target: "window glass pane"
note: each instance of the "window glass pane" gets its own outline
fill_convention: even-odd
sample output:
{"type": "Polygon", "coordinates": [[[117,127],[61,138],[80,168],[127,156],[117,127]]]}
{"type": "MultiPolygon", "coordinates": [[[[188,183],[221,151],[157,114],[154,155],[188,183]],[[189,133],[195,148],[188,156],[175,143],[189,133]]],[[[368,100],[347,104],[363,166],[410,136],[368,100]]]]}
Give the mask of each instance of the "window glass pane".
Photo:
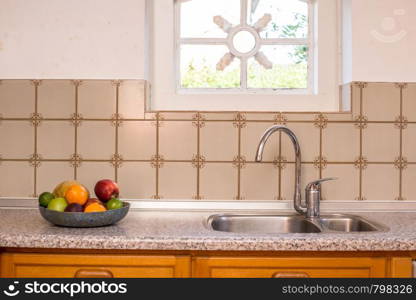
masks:
{"type": "Polygon", "coordinates": [[[221,16],[234,26],[240,24],[240,0],[178,0],[181,4],[181,38],[202,38],[217,37],[215,38],[224,37],[224,38],[228,35],[216,25],[212,19],[216,16],[221,16]]]}
{"type": "Polygon", "coordinates": [[[262,38],[306,38],[308,34],[308,6],[307,1],[303,0],[249,0],[248,11],[248,23],[253,25],[266,14],[270,14],[272,16],[272,20],[264,31],[260,34],[262,38]]]}
{"type": "Polygon", "coordinates": [[[217,64],[224,56],[229,51],[228,47],[219,45],[181,45],[181,62],[180,70],[181,76],[180,81],[181,87],[186,88],[236,88],[240,87],[240,60],[235,57],[231,64],[222,71],[217,71],[217,64]]]}
{"type": "Polygon", "coordinates": [[[291,89],[308,88],[308,67],[307,60],[308,51],[306,45],[278,45],[274,46],[262,46],[261,51],[273,64],[273,69],[266,69],[253,58],[248,59],[248,88],[284,88],[291,89]]]}

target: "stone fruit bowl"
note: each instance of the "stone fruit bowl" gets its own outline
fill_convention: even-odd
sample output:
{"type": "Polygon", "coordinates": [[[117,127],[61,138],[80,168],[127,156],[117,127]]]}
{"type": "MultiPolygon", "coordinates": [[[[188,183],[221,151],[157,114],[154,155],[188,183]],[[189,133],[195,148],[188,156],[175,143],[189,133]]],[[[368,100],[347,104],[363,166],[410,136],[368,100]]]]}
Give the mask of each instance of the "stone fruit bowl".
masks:
{"type": "Polygon", "coordinates": [[[40,213],[44,219],[53,224],[58,226],[78,228],[82,228],[99,227],[112,225],[118,222],[124,218],[127,214],[131,205],[127,202],[123,202],[123,207],[119,209],[112,210],[108,210],[104,212],[93,212],[89,213],[79,212],[60,212],[48,209],[44,207],[39,206],[40,213]]]}

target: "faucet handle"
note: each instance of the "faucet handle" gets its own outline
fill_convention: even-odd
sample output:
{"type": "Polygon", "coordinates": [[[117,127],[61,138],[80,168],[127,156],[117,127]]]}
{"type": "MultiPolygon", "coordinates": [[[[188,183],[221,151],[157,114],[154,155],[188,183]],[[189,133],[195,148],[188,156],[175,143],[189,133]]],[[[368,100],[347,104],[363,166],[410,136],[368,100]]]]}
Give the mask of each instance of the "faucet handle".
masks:
{"type": "Polygon", "coordinates": [[[309,183],[306,187],[306,191],[314,191],[320,190],[321,185],[323,182],[337,180],[339,179],[336,177],[328,177],[330,178],[325,178],[314,181],[309,183]]]}
{"type": "Polygon", "coordinates": [[[316,218],[320,216],[320,211],[321,189],[321,184],[324,182],[333,180],[337,180],[338,178],[333,177],[331,178],[325,178],[314,181],[310,183],[306,186],[305,193],[305,199],[307,207],[307,211],[306,214],[307,218],[316,218]]]}

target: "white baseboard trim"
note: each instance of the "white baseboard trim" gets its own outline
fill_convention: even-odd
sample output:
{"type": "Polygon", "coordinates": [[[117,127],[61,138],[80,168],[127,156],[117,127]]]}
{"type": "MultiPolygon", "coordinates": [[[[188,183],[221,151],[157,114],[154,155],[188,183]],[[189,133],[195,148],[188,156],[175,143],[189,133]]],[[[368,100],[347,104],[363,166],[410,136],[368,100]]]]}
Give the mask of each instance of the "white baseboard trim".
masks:
{"type": "MultiPolygon", "coordinates": [[[[219,200],[215,201],[195,200],[140,200],[124,199],[131,203],[132,209],[137,210],[189,211],[261,211],[273,210],[286,211],[293,211],[293,201],[257,201],[235,200],[219,200]]],[[[321,211],[336,212],[416,212],[416,201],[382,201],[368,200],[364,201],[348,200],[330,201],[326,200],[321,202],[321,211]]],[[[24,198],[0,198],[0,209],[15,209],[36,208],[38,204],[36,199],[24,198]]]]}

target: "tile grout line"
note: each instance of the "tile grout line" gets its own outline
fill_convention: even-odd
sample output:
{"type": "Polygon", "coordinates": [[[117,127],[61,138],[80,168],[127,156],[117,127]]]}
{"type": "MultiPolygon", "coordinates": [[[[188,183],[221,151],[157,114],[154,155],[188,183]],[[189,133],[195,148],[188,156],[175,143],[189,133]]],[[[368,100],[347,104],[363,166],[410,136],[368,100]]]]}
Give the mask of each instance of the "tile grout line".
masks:
{"type": "MultiPolygon", "coordinates": [[[[359,200],[363,200],[363,169],[361,165],[360,164],[359,173],[359,200]]],[[[360,159],[362,159],[363,153],[363,126],[360,126],[359,131],[360,129],[360,139],[359,143],[360,151],[360,159]]],[[[360,89],[360,117],[364,116],[363,115],[363,89],[364,87],[362,83],[359,87],[360,89]]]]}
{"type": "Polygon", "coordinates": [[[239,160],[237,167],[237,200],[241,200],[241,171],[242,167],[241,160],[241,124],[239,124],[237,130],[238,128],[238,162],[239,160]]]}
{"type": "MultiPolygon", "coordinates": [[[[348,161],[350,162],[344,161],[333,161],[331,162],[326,162],[327,164],[332,165],[355,165],[357,162],[348,161]]],[[[391,162],[373,161],[374,162],[367,161],[366,164],[369,165],[395,165],[397,162],[389,161],[391,162]]],[[[67,159],[43,159],[41,158],[37,161],[42,162],[71,162],[71,159],[65,158],[67,159]]],[[[2,158],[1,161],[12,162],[30,162],[31,159],[6,158],[2,158]]],[[[100,159],[83,159],[84,162],[107,162],[111,164],[112,160],[100,159]]],[[[194,161],[188,160],[163,160],[164,162],[171,163],[191,163],[194,161]]],[[[144,162],[151,163],[153,160],[140,160],[128,159],[122,161],[130,163],[135,162],[144,162]]],[[[204,161],[204,163],[213,163],[218,164],[222,163],[227,164],[232,164],[236,162],[230,161],[204,161]]],[[[307,161],[302,161],[302,164],[307,165],[312,165],[316,164],[315,162],[307,161]]],[[[259,164],[274,164],[277,162],[271,161],[264,161],[259,164]]],[[[252,161],[246,161],[245,164],[258,164],[258,162],[252,161]]],[[[291,164],[295,164],[295,161],[288,161],[284,163],[291,164]]],[[[414,165],[416,164],[416,162],[407,162],[407,164],[414,165]]]]}
{"type": "MultiPolygon", "coordinates": [[[[120,123],[119,114],[119,91],[121,82],[119,81],[115,81],[116,91],[116,105],[115,126],[115,156],[114,158],[118,160],[119,154],[119,127],[120,123]]],[[[118,162],[114,162],[116,163],[113,163],[114,169],[114,174],[115,182],[118,182],[118,170],[119,166],[118,162]]]]}
{"type": "MultiPolygon", "coordinates": [[[[83,118],[82,120],[86,122],[110,122],[114,120],[110,118],[83,118]]],[[[372,124],[395,124],[398,122],[393,120],[389,120],[375,121],[369,120],[365,123],[372,124]]],[[[141,119],[127,118],[122,120],[124,122],[154,122],[154,120],[148,119],[141,119]]],[[[11,121],[31,121],[31,118],[15,118],[3,117],[2,121],[6,122],[11,121]]],[[[312,124],[317,121],[301,120],[287,120],[286,123],[312,124]]],[[[330,124],[354,124],[358,121],[346,121],[328,120],[327,123],[330,124]]],[[[71,118],[42,118],[42,121],[71,121],[71,118]]],[[[246,123],[268,123],[273,124],[276,122],[272,120],[247,120],[246,123]]],[[[166,119],[163,121],[172,122],[194,122],[190,119],[166,119]]],[[[212,122],[227,123],[234,122],[234,120],[205,120],[205,122],[212,122]]],[[[416,124],[416,121],[408,121],[407,124],[416,124]]]]}
{"type": "Polygon", "coordinates": [[[319,158],[320,156],[319,163],[319,179],[322,179],[323,169],[323,128],[321,125],[319,129],[320,131],[319,136],[320,134],[319,140],[320,138],[319,147],[319,158]]]}
{"type": "MultiPolygon", "coordinates": [[[[34,165],[34,197],[37,197],[37,181],[38,155],[38,139],[37,141],[38,135],[38,122],[34,121],[33,122],[33,117],[32,119],[32,123],[34,126],[34,157],[35,161],[33,167],[34,165]]],[[[35,112],[35,116],[39,115],[38,114],[38,90],[40,83],[40,81],[33,80],[35,81],[33,81],[35,88],[35,104],[34,102],[35,108],[34,106],[35,112]]]]}
{"type": "MultiPolygon", "coordinates": [[[[79,103],[79,89],[80,81],[74,81],[75,89],[75,117],[76,119],[73,124],[75,128],[74,131],[74,158],[77,159],[78,155],[78,127],[80,124],[78,123],[79,103]]],[[[77,162],[74,162],[73,166],[74,168],[74,180],[77,180],[78,174],[78,167],[79,167],[77,162]]]]}
{"type": "MultiPolygon", "coordinates": [[[[403,92],[404,86],[400,84],[400,129],[399,127],[400,133],[400,142],[399,140],[400,146],[400,152],[399,156],[400,161],[403,161],[403,129],[404,131],[403,122],[403,116],[404,118],[403,111],[403,92]]],[[[399,200],[403,200],[403,169],[401,166],[399,169],[399,200]]]]}
{"type": "Polygon", "coordinates": [[[201,157],[200,144],[200,140],[201,118],[199,113],[197,113],[197,127],[196,125],[197,131],[197,161],[196,168],[197,166],[196,194],[196,200],[201,199],[200,190],[200,181],[201,161],[201,157]]]}
{"type": "Polygon", "coordinates": [[[282,133],[283,132],[279,131],[279,135],[278,137],[279,141],[278,146],[278,198],[279,200],[283,200],[282,197],[282,157],[282,133]]]}
{"type": "Polygon", "coordinates": [[[156,161],[157,159],[156,167],[156,171],[155,194],[155,199],[159,199],[159,170],[160,164],[159,149],[159,136],[160,118],[160,112],[156,113],[156,161]]]}

